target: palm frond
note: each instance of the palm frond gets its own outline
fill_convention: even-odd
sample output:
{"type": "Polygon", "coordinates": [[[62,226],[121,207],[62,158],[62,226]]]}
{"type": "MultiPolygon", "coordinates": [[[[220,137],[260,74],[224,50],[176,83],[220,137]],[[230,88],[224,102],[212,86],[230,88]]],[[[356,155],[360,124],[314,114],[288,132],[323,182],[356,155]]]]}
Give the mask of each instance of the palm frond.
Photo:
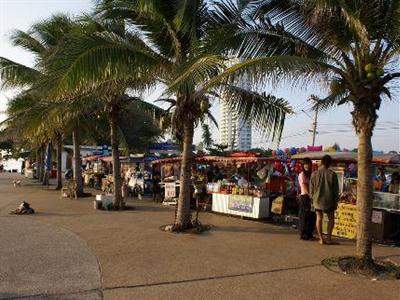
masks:
{"type": "Polygon", "coordinates": [[[10,38],[14,46],[20,47],[36,55],[40,55],[42,53],[46,50],[45,46],[38,40],[29,33],[21,30],[14,30],[10,38]]]}
{"type": "Polygon", "coordinates": [[[224,95],[222,101],[226,102],[229,109],[238,113],[238,114],[242,119],[251,121],[254,126],[267,136],[272,135],[272,140],[280,140],[281,134],[283,130],[286,115],[292,113],[293,111],[288,102],[282,98],[277,98],[271,95],[264,93],[259,94],[233,85],[223,85],[224,95]]]}
{"type": "Polygon", "coordinates": [[[191,61],[187,64],[183,64],[178,71],[176,76],[172,82],[168,85],[168,89],[170,92],[182,90],[186,90],[188,87],[192,89],[208,79],[213,77],[221,71],[225,66],[225,60],[223,57],[215,55],[203,55],[205,56],[196,57],[195,61],[191,61]]]}
{"type": "Polygon", "coordinates": [[[48,81],[57,82],[54,93],[58,95],[68,92],[80,90],[83,92],[86,90],[92,90],[108,81],[113,82],[122,82],[143,80],[146,75],[146,80],[151,77],[144,74],[151,66],[158,65],[160,60],[154,52],[150,52],[149,49],[136,48],[136,45],[111,32],[103,32],[85,36],[72,37],[65,42],[64,48],[57,53],[47,62],[48,74],[48,80],[42,84],[47,85],[48,81]]]}
{"type": "Polygon", "coordinates": [[[217,127],[215,128],[219,128],[218,122],[214,116],[211,112],[212,111],[207,111],[206,114],[207,117],[214,125],[215,126],[217,127]]]}
{"type": "Polygon", "coordinates": [[[24,87],[32,84],[38,79],[41,74],[38,70],[35,69],[10,60],[4,57],[0,57],[0,72],[1,86],[5,88],[24,87]]]}
{"type": "Polygon", "coordinates": [[[155,116],[159,116],[165,112],[162,108],[149,102],[145,101],[140,98],[136,97],[128,97],[128,101],[129,109],[131,110],[140,111],[144,113],[146,113],[152,117],[155,116]]]}
{"type": "Polygon", "coordinates": [[[59,41],[63,39],[66,34],[70,33],[72,29],[78,25],[78,23],[74,22],[68,15],[64,14],[55,14],[49,18],[38,22],[33,25],[31,30],[32,34],[35,34],[39,39],[44,48],[43,50],[46,50],[57,45],[59,41]]]}
{"type": "Polygon", "coordinates": [[[288,82],[293,86],[300,84],[307,84],[319,78],[323,74],[325,75],[330,72],[335,72],[342,73],[341,70],[329,64],[318,60],[294,56],[274,56],[270,57],[262,57],[251,59],[238,63],[227,69],[223,72],[204,83],[201,92],[203,91],[227,82],[232,83],[242,80],[242,78],[247,76],[250,81],[259,84],[271,83],[275,85],[288,82]]]}
{"type": "Polygon", "coordinates": [[[350,99],[347,91],[340,91],[338,92],[333,92],[331,93],[326,97],[322,99],[318,99],[315,103],[312,109],[316,109],[324,111],[331,109],[336,106],[341,105],[350,101],[350,99]]]}

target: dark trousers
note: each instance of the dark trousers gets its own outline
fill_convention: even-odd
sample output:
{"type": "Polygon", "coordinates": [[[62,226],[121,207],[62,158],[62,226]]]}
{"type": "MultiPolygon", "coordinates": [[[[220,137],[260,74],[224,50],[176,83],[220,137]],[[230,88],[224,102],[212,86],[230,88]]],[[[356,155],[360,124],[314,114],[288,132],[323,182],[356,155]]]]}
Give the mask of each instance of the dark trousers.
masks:
{"type": "Polygon", "coordinates": [[[298,228],[301,240],[302,239],[303,239],[307,240],[313,237],[313,233],[315,226],[316,219],[316,215],[314,211],[311,211],[311,200],[309,196],[307,195],[301,195],[299,199],[299,221],[298,228]]]}

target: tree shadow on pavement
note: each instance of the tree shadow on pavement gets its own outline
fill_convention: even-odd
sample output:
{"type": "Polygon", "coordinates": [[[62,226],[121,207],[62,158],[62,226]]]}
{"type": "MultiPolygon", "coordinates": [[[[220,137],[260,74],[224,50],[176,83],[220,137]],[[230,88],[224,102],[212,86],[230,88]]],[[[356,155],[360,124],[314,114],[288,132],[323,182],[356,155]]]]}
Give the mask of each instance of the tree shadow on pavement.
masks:
{"type": "Polygon", "coordinates": [[[290,230],[286,228],[268,228],[252,227],[232,226],[215,226],[214,229],[215,231],[232,232],[243,232],[250,233],[271,234],[275,234],[294,235],[298,235],[297,231],[293,230],[290,230]]]}

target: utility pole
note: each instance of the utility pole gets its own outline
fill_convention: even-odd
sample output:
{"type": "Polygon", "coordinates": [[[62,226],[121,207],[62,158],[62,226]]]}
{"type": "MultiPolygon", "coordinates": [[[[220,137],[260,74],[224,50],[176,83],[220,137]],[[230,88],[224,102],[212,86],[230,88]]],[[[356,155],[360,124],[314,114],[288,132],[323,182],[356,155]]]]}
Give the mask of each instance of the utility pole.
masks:
{"type": "Polygon", "coordinates": [[[314,120],[312,124],[312,129],[308,131],[311,132],[312,132],[312,146],[315,146],[315,142],[317,131],[318,112],[319,109],[318,104],[319,99],[316,96],[312,95],[309,100],[314,102],[315,104],[314,108],[315,106],[314,120]]]}
{"type": "Polygon", "coordinates": [[[315,146],[315,140],[317,132],[316,130],[317,128],[318,111],[318,105],[315,110],[314,120],[313,125],[312,134],[313,132],[312,141],[312,146],[315,146]]]}

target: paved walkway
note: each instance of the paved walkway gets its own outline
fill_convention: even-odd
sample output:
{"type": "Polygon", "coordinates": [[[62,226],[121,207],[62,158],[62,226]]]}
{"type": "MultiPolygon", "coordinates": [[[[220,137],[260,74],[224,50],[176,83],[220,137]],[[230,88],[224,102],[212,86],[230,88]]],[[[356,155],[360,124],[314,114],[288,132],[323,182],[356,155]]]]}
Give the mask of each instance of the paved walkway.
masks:
{"type": "MultiPolygon", "coordinates": [[[[94,211],[91,198],[75,200],[60,199],[58,192],[49,190],[25,179],[21,188],[14,188],[9,174],[0,174],[0,266],[6,265],[5,272],[0,267],[0,298],[30,296],[48,299],[94,299],[103,297],[107,299],[312,299],[341,299],[345,298],[360,299],[395,299],[400,296],[400,281],[373,281],[349,277],[326,270],[320,263],[322,259],[331,256],[353,254],[354,242],[342,241],[340,246],[322,246],[315,242],[300,241],[295,231],[288,228],[207,213],[201,214],[201,220],[216,227],[205,235],[174,234],[164,233],[158,227],[172,221],[173,209],[157,205],[145,200],[132,202],[136,207],[135,211],[113,212],[94,211]],[[15,208],[23,200],[29,202],[38,213],[32,216],[8,216],[8,212],[15,208]],[[101,269],[101,283],[99,278],[101,269]]],[[[375,255],[396,260],[400,259],[400,248],[374,246],[375,255]]]]}

